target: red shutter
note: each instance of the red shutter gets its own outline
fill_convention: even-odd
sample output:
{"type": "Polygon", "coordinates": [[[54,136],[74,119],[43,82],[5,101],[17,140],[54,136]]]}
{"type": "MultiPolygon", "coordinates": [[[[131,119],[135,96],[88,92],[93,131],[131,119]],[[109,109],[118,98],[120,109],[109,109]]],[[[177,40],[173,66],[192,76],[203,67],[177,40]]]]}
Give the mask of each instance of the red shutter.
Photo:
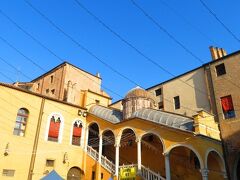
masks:
{"type": "Polygon", "coordinates": [[[222,107],[224,111],[229,111],[233,110],[233,105],[231,96],[228,96],[221,98],[222,107]]]}
{"type": "Polygon", "coordinates": [[[58,138],[59,134],[60,124],[60,122],[58,122],[50,121],[50,126],[49,130],[48,137],[57,138],[58,138]]]}
{"type": "Polygon", "coordinates": [[[80,127],[74,127],[73,130],[73,136],[76,137],[81,137],[82,128],[80,127]]]}

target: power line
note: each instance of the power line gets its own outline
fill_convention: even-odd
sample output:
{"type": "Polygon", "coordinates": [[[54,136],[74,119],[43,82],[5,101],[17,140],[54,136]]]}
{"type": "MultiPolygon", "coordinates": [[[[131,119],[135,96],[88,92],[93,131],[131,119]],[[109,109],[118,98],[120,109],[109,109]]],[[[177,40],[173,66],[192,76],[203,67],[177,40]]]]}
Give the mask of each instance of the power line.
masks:
{"type": "Polygon", "coordinates": [[[174,8],[169,5],[165,0],[159,0],[159,2],[170,10],[180,19],[181,19],[193,29],[201,35],[207,40],[211,42],[211,43],[216,45],[219,43],[216,43],[213,39],[206,35],[203,31],[193,24],[188,20],[180,13],[174,8]]]}
{"type": "MultiPolygon", "coordinates": [[[[33,40],[37,40],[35,41],[44,48],[48,50],[51,54],[52,53],[54,52],[48,48],[44,45],[38,40],[31,35],[31,34],[27,32],[22,28],[13,20],[8,16],[7,16],[5,12],[4,14],[2,10],[0,13],[2,12],[4,16],[8,19],[19,28],[26,34],[32,38],[33,40]]],[[[191,85],[180,79],[179,80],[191,87],[206,95],[206,93],[202,91],[201,90],[196,88],[191,85]]],[[[186,107],[182,105],[181,106],[182,108],[190,110],[193,112],[196,112],[196,110],[194,110],[188,107],[186,107]]],[[[172,103],[172,101],[165,98],[163,98],[167,101],[171,103],[172,103]]],[[[56,55],[54,56],[61,60],[61,58],[54,53],[56,55]]],[[[130,82],[132,81],[128,78],[127,80],[130,80],[130,82]]],[[[136,83],[139,87],[140,85],[136,83]]],[[[119,97],[121,97],[120,94],[119,97]]],[[[11,46],[13,46],[12,44],[11,46]]],[[[16,49],[15,47],[14,49],[16,49]]]]}
{"type": "Polygon", "coordinates": [[[158,29],[162,31],[163,32],[177,44],[189,54],[193,57],[198,61],[201,63],[204,63],[204,61],[203,61],[189,49],[182,43],[178,40],[169,32],[162,26],[150,15],[139,5],[133,0],[130,0],[135,7],[141,11],[144,15],[145,16],[153,23],[158,27],[158,29]]]}
{"type": "MultiPolygon", "coordinates": [[[[140,10],[151,22],[157,26],[160,30],[165,31],[165,29],[151,16],[141,7],[133,0],[130,0],[136,8],[140,10]]],[[[194,55],[197,58],[194,58],[200,62],[204,62],[202,60],[195,55],[190,51],[190,53],[194,55]]],[[[230,80],[229,81],[229,82],[238,88],[240,88],[240,86],[239,86],[235,83],[230,80]]],[[[198,89],[193,86],[190,85],[184,81],[182,82],[184,82],[188,85],[195,89],[196,90],[198,90],[199,92],[203,92],[202,91],[198,89]]],[[[203,94],[205,94],[209,97],[211,96],[206,93],[204,91],[203,94]]],[[[229,74],[228,76],[232,78],[229,74]]],[[[223,78],[226,80],[229,80],[225,78],[223,78]]],[[[166,33],[168,33],[167,30],[166,33]]],[[[181,80],[180,78],[179,80],[181,80]]]]}
{"type": "Polygon", "coordinates": [[[30,3],[29,1],[25,0],[26,3],[36,12],[49,23],[65,36],[75,44],[88,54],[101,63],[106,67],[112,71],[113,72],[117,74],[121,77],[127,80],[133,84],[137,86],[140,86],[137,83],[121,73],[117,70],[111,66],[106,62],[102,59],[100,58],[87,48],[82,44],[81,44],[57,25],[45,15],[39,10],[30,3]]]}
{"type": "Polygon", "coordinates": [[[224,22],[220,20],[222,19],[218,18],[218,17],[214,11],[210,9],[206,3],[202,0],[199,0],[200,2],[211,15],[219,22],[222,26],[234,39],[240,43],[240,39],[232,32],[228,26],[223,23],[224,22]]]}
{"type": "MultiPolygon", "coordinates": [[[[62,62],[64,62],[64,60],[58,55],[45,45],[39,40],[33,36],[33,35],[28,32],[17,23],[4,12],[1,10],[0,9],[0,14],[1,14],[6,18],[14,25],[20,30],[34,41],[39,45],[46,50],[55,57],[62,62]]],[[[110,89],[105,86],[100,84],[99,82],[95,81],[88,76],[83,73],[80,71],[81,74],[95,83],[102,86],[105,89],[120,97],[121,98],[123,97],[114,91],[110,89]]],[[[14,49],[14,50],[18,49],[15,47],[13,48],[13,45],[12,45],[4,39],[5,40],[4,42],[14,49]]],[[[34,65],[37,64],[36,62],[31,59],[30,62],[32,62],[34,65]]],[[[42,67],[40,68],[45,71],[42,67]]],[[[20,50],[16,51],[19,52],[19,51],[20,50]]],[[[30,59],[29,56],[28,59],[30,59]]],[[[23,54],[22,52],[21,54],[23,54]]]]}
{"type": "MultiPolygon", "coordinates": [[[[43,72],[47,72],[44,68],[39,65],[31,58],[26,55],[13,45],[8,42],[7,40],[0,36],[0,39],[10,47],[21,55],[27,60],[36,66],[40,68],[43,72]]],[[[104,86],[101,87],[103,87],[111,92],[112,92],[117,95],[121,98],[123,98],[122,96],[110,89],[104,86]]],[[[89,77],[80,71],[80,73],[92,81],[98,84],[99,86],[100,84],[89,77]]],[[[60,79],[56,77],[56,79],[60,80],[60,79]]],[[[67,85],[67,83],[64,84],[67,85]]],[[[21,73],[23,74],[22,71],[21,73]]],[[[78,91],[80,92],[79,89],[78,91]]],[[[25,76],[26,78],[26,75],[25,76]]]]}
{"type": "Polygon", "coordinates": [[[19,72],[25,77],[29,79],[31,78],[20,71],[14,66],[8,62],[8,61],[1,57],[0,56],[0,60],[9,66],[13,69],[17,71],[18,72],[19,72]]]}
{"type": "MultiPolygon", "coordinates": [[[[182,107],[186,109],[188,109],[194,112],[197,110],[192,110],[192,109],[187,107],[181,106],[182,107]]],[[[191,87],[193,87],[195,89],[197,89],[187,83],[184,81],[182,82],[184,82],[191,87]]],[[[171,103],[173,102],[169,100],[165,98],[164,97],[165,100],[170,102],[171,103]]],[[[178,80],[183,81],[181,79],[178,80]]],[[[35,39],[37,38],[32,37],[35,39]]],[[[15,21],[11,20],[12,21],[14,22],[15,21]]],[[[49,48],[50,52],[51,52],[51,51],[49,48]]],[[[206,94],[205,91],[204,94],[206,94]]],[[[6,17],[6,12],[5,15],[6,17]]],[[[40,42],[39,40],[38,42],[40,42]]],[[[9,20],[9,17],[8,18],[9,20]]],[[[15,23],[15,24],[16,24],[17,23],[15,23]]],[[[20,26],[19,25],[19,27],[20,27],[20,26]]],[[[28,32],[28,34],[29,34],[29,33],[28,32]]],[[[12,45],[11,44],[11,46],[12,46],[12,45]]],[[[46,47],[46,46],[45,45],[45,47],[46,47]]],[[[16,48],[15,47],[15,49],[16,49],[16,48]]]]}
{"type": "MultiPolygon", "coordinates": [[[[55,58],[56,57],[61,61],[62,61],[60,57],[50,49],[48,48],[44,45],[38,40],[36,38],[26,31],[12,19],[8,16],[7,15],[7,14],[2,11],[0,11],[1,15],[2,14],[14,24],[27,35],[34,40],[35,39],[36,39],[36,43],[37,43],[42,47],[47,50],[52,54],[53,53],[55,54],[55,58]]],[[[34,60],[28,57],[24,54],[18,49],[13,45],[9,43],[9,42],[5,40],[4,42],[8,45],[26,58],[34,64],[37,63],[34,60]]],[[[193,112],[195,112],[197,111],[183,105],[181,105],[179,106],[185,109],[187,109],[193,112]]],[[[122,96],[116,93],[110,89],[106,87],[104,88],[107,89],[120,97],[123,98],[122,96]]],[[[165,98],[163,99],[169,102],[172,103],[172,101],[168,99],[165,98]]],[[[92,80],[92,79],[85,75],[87,77],[92,81],[94,80],[92,80]]],[[[95,99],[88,97],[91,99],[95,100],[95,99]]],[[[40,68],[45,71],[42,67],[40,68]]],[[[98,85],[99,83],[96,82],[95,80],[94,83],[95,81],[98,85]]],[[[84,75],[83,72],[82,74],[84,75]]],[[[139,84],[138,86],[140,86],[139,84]]]]}
{"type": "MultiPolygon", "coordinates": [[[[80,47],[82,47],[82,45],[80,44],[69,35],[66,33],[58,26],[45,15],[42,13],[31,4],[30,2],[26,1],[25,1],[28,5],[42,17],[58,30],[67,37],[73,42],[79,46],[80,47]]],[[[207,94],[201,90],[196,88],[191,85],[180,79],[178,80],[180,81],[191,87],[195,89],[203,94],[208,96],[208,94],[207,94]]],[[[162,68],[167,72],[173,76],[175,75],[171,73],[171,72],[167,70],[154,61],[153,60],[151,61],[160,68],[160,67],[162,68]]],[[[125,78],[125,79],[134,84],[141,87],[138,83],[134,81],[129,78],[125,78]]],[[[119,72],[112,71],[118,74],[121,74],[122,77],[126,77],[126,76],[119,72]]],[[[191,111],[196,112],[196,110],[193,110],[190,108],[182,106],[180,106],[190,110],[191,109],[191,111]]],[[[136,50],[147,58],[150,59],[142,53],[137,48],[136,50]]],[[[167,101],[171,103],[172,103],[172,101],[165,98],[163,98],[167,101]]],[[[125,43],[129,42],[125,40],[125,43]]],[[[120,34],[119,37],[120,38],[121,38],[120,34]]],[[[92,52],[91,53],[95,56],[92,52]]],[[[131,47],[134,48],[134,46],[131,47]]],[[[108,66],[110,66],[112,68],[109,64],[108,66]]],[[[130,43],[129,45],[131,45],[130,43]]]]}
{"type": "MultiPolygon", "coordinates": [[[[175,76],[176,75],[169,71],[154,60],[145,54],[132,44],[123,37],[117,32],[114,30],[93,13],[77,0],[74,0],[77,4],[80,7],[96,20],[99,23],[114,35],[120,39],[120,40],[126,44],[140,55],[145,59],[150,62],[161,70],[168,74],[174,78],[175,76]]],[[[178,80],[190,87],[205,95],[210,96],[204,92],[200,89],[193,86],[189,84],[185,81],[181,79],[176,79],[178,80]]]]}

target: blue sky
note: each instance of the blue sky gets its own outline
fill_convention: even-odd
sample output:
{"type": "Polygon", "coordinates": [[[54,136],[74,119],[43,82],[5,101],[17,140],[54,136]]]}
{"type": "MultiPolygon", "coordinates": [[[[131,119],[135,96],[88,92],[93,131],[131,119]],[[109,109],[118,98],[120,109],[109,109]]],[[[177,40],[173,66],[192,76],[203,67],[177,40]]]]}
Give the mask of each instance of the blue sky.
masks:
{"type": "MultiPolygon", "coordinates": [[[[75,0],[30,0],[32,4],[77,41],[92,52],[99,58],[118,71],[141,86],[147,88],[168,79],[173,78],[155,66],[121,41],[107,30],[76,4],[75,0]]],[[[106,0],[96,1],[78,0],[85,6],[109,26],[142,52],[176,76],[201,65],[202,64],[185,51],[144,16],[129,0],[114,1],[106,0]]],[[[203,61],[207,62],[211,60],[208,46],[212,45],[225,48],[229,53],[239,50],[240,43],[233,38],[208,12],[201,4],[199,0],[192,1],[188,0],[144,0],[135,0],[143,8],[153,17],[170,33],[203,61]],[[169,5],[167,6],[161,2],[165,2],[169,5]]],[[[103,86],[123,96],[135,85],[112,71],[80,48],[52,26],[34,11],[23,1],[4,0],[0,2],[0,9],[10,17],[26,31],[30,33],[43,44],[63,59],[93,74],[100,72],[103,82],[103,86]]],[[[10,21],[0,14],[0,36],[9,42],[26,56],[31,59],[44,69],[41,69],[31,63],[5,43],[0,38],[0,57],[6,60],[30,78],[28,79],[5,63],[0,60],[0,72],[15,81],[29,81],[61,63],[62,62],[44,49],[14,26],[10,21]]],[[[240,1],[234,0],[229,1],[205,0],[206,3],[231,30],[234,34],[240,38],[239,11],[240,1]]],[[[5,82],[10,82],[10,80],[0,74],[0,81],[5,82]]],[[[114,98],[113,101],[122,98],[111,92],[107,91],[114,98]]]]}

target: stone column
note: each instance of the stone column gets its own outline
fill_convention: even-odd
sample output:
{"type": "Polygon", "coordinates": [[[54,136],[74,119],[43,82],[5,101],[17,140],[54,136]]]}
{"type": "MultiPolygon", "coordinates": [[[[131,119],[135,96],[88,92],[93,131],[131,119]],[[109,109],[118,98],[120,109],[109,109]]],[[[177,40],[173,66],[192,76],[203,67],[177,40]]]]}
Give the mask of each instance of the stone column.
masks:
{"type": "Polygon", "coordinates": [[[207,169],[201,169],[200,171],[202,176],[202,180],[208,180],[208,176],[209,170],[207,169]]]}
{"type": "Polygon", "coordinates": [[[103,135],[99,135],[99,149],[98,154],[99,152],[98,162],[101,164],[102,150],[103,143],[102,136],[103,135]]]}
{"type": "MultiPolygon", "coordinates": [[[[84,143],[86,132],[85,133],[86,129],[86,128],[84,125],[82,128],[82,134],[80,142],[80,146],[84,148],[83,149],[85,148],[85,144],[84,143]]],[[[72,142],[71,141],[71,143],[72,143],[72,142]]]]}
{"type": "Polygon", "coordinates": [[[170,165],[170,154],[168,153],[163,155],[165,156],[165,168],[166,180],[171,180],[170,165]]]}
{"type": "Polygon", "coordinates": [[[141,164],[142,166],[141,159],[141,139],[138,139],[137,142],[137,152],[138,158],[137,156],[138,164],[138,173],[141,172],[141,164]]]}
{"type": "Polygon", "coordinates": [[[118,180],[119,168],[119,151],[120,145],[118,144],[115,145],[116,150],[115,157],[115,175],[117,178],[118,180]]]}
{"type": "Polygon", "coordinates": [[[84,148],[87,153],[88,140],[89,136],[89,128],[87,126],[85,129],[86,132],[85,137],[86,141],[85,142],[85,147],[84,148]]]}

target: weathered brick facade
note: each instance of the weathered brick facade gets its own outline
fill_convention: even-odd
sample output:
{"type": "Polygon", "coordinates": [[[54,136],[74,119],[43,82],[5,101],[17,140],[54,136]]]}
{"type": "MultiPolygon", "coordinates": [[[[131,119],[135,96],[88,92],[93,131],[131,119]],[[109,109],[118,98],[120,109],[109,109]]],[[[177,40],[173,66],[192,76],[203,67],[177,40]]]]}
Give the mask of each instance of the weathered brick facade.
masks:
{"type": "Polygon", "coordinates": [[[216,119],[219,123],[223,142],[224,142],[225,156],[231,178],[232,179],[238,179],[237,174],[237,164],[239,160],[238,155],[240,147],[240,108],[239,110],[240,104],[240,52],[234,53],[216,60],[214,60],[210,63],[206,65],[206,74],[209,75],[210,73],[212,80],[212,85],[209,86],[211,94],[214,94],[215,103],[216,109],[214,113],[216,115],[216,119]],[[231,95],[235,114],[235,117],[229,118],[225,118],[224,115],[222,106],[221,101],[221,97],[225,97],[231,95]],[[218,76],[217,77],[216,66],[224,63],[226,73],[222,75],[218,76]]]}

